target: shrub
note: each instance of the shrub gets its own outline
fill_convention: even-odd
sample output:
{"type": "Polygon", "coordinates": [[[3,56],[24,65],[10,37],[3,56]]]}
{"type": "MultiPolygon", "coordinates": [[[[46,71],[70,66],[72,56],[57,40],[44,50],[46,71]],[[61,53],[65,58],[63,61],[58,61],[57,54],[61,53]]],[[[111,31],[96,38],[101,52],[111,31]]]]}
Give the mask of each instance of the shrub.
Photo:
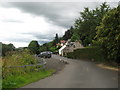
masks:
{"type": "Polygon", "coordinates": [[[30,42],[28,46],[28,47],[32,54],[39,54],[39,46],[38,41],[34,40],[30,42]]]}
{"type": "Polygon", "coordinates": [[[3,78],[7,77],[8,76],[15,75],[24,74],[28,72],[30,72],[31,69],[35,69],[37,67],[33,66],[24,68],[19,67],[13,68],[9,68],[7,67],[14,66],[20,66],[25,65],[36,64],[37,62],[37,60],[34,56],[30,55],[29,50],[26,49],[26,50],[19,52],[10,52],[12,53],[8,55],[2,59],[2,64],[3,74],[3,78]]]}
{"type": "Polygon", "coordinates": [[[67,54],[68,59],[69,58],[78,59],[86,59],[100,61],[104,61],[105,60],[103,54],[102,56],[102,52],[100,48],[99,47],[95,47],[91,46],[92,47],[88,47],[74,50],[74,52],[71,52],[67,54]]]}

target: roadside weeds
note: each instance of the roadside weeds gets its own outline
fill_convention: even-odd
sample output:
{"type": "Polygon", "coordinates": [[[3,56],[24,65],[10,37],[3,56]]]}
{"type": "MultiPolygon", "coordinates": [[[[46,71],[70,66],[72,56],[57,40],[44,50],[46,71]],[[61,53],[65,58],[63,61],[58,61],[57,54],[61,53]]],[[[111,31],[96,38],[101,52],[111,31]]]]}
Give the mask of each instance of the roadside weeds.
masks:
{"type": "Polygon", "coordinates": [[[109,66],[104,64],[97,64],[97,66],[102,68],[111,70],[115,71],[119,71],[120,70],[116,67],[109,66]]]}

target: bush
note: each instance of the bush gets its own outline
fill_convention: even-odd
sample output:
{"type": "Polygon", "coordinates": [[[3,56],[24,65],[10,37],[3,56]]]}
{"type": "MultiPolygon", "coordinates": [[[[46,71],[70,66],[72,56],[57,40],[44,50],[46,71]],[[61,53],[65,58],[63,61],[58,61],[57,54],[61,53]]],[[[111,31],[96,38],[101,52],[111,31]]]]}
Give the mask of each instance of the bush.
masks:
{"type": "Polygon", "coordinates": [[[0,52],[2,52],[2,56],[6,56],[8,52],[13,51],[15,50],[15,46],[12,44],[4,44],[0,42],[0,50],[3,50],[1,51],[0,52]]]}
{"type": "Polygon", "coordinates": [[[17,52],[13,52],[9,53],[9,55],[3,58],[2,61],[3,76],[3,78],[6,78],[7,76],[16,75],[23,74],[27,72],[30,72],[31,69],[35,69],[37,67],[33,66],[35,67],[20,68],[22,67],[13,68],[9,68],[7,67],[14,66],[19,66],[32,64],[36,64],[37,63],[37,59],[33,56],[30,55],[29,50],[23,50],[25,51],[17,52]]]}
{"type": "Polygon", "coordinates": [[[34,40],[30,42],[28,46],[28,47],[32,54],[39,54],[39,46],[38,41],[34,40]]]}
{"type": "Polygon", "coordinates": [[[52,52],[56,52],[54,51],[59,50],[55,47],[51,47],[50,50],[52,52]]]}
{"type": "Polygon", "coordinates": [[[71,52],[67,54],[68,59],[69,58],[78,59],[86,59],[98,61],[104,61],[105,60],[102,54],[102,52],[100,48],[98,47],[87,47],[85,48],[78,49],[73,51],[75,52],[71,52]]]}

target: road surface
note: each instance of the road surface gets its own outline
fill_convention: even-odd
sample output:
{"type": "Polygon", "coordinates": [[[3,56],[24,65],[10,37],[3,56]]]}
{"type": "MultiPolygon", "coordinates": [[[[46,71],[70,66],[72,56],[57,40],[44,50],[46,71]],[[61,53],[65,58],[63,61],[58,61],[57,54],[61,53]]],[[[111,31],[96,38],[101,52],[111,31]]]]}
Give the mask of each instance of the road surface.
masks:
{"type": "Polygon", "coordinates": [[[117,71],[113,71],[111,70],[105,69],[98,67],[95,63],[87,61],[79,60],[75,60],[69,59],[55,55],[54,54],[52,58],[66,60],[70,63],[66,65],[64,69],[55,74],[54,74],[51,76],[46,78],[30,84],[23,87],[21,88],[118,88],[118,73],[117,71]]]}

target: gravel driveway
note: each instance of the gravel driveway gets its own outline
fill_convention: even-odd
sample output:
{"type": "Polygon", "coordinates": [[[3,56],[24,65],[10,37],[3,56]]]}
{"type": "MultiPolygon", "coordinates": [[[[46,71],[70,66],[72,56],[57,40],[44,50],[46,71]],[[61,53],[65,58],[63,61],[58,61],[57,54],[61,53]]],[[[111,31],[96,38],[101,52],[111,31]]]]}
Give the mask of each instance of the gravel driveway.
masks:
{"type": "MultiPolygon", "coordinates": [[[[65,67],[65,63],[64,62],[60,62],[60,59],[57,59],[53,57],[45,59],[46,63],[46,67],[44,67],[48,70],[49,69],[55,69],[56,71],[57,72],[61,70],[65,67]]],[[[53,54],[53,56],[54,56],[54,55],[53,54]]]]}

